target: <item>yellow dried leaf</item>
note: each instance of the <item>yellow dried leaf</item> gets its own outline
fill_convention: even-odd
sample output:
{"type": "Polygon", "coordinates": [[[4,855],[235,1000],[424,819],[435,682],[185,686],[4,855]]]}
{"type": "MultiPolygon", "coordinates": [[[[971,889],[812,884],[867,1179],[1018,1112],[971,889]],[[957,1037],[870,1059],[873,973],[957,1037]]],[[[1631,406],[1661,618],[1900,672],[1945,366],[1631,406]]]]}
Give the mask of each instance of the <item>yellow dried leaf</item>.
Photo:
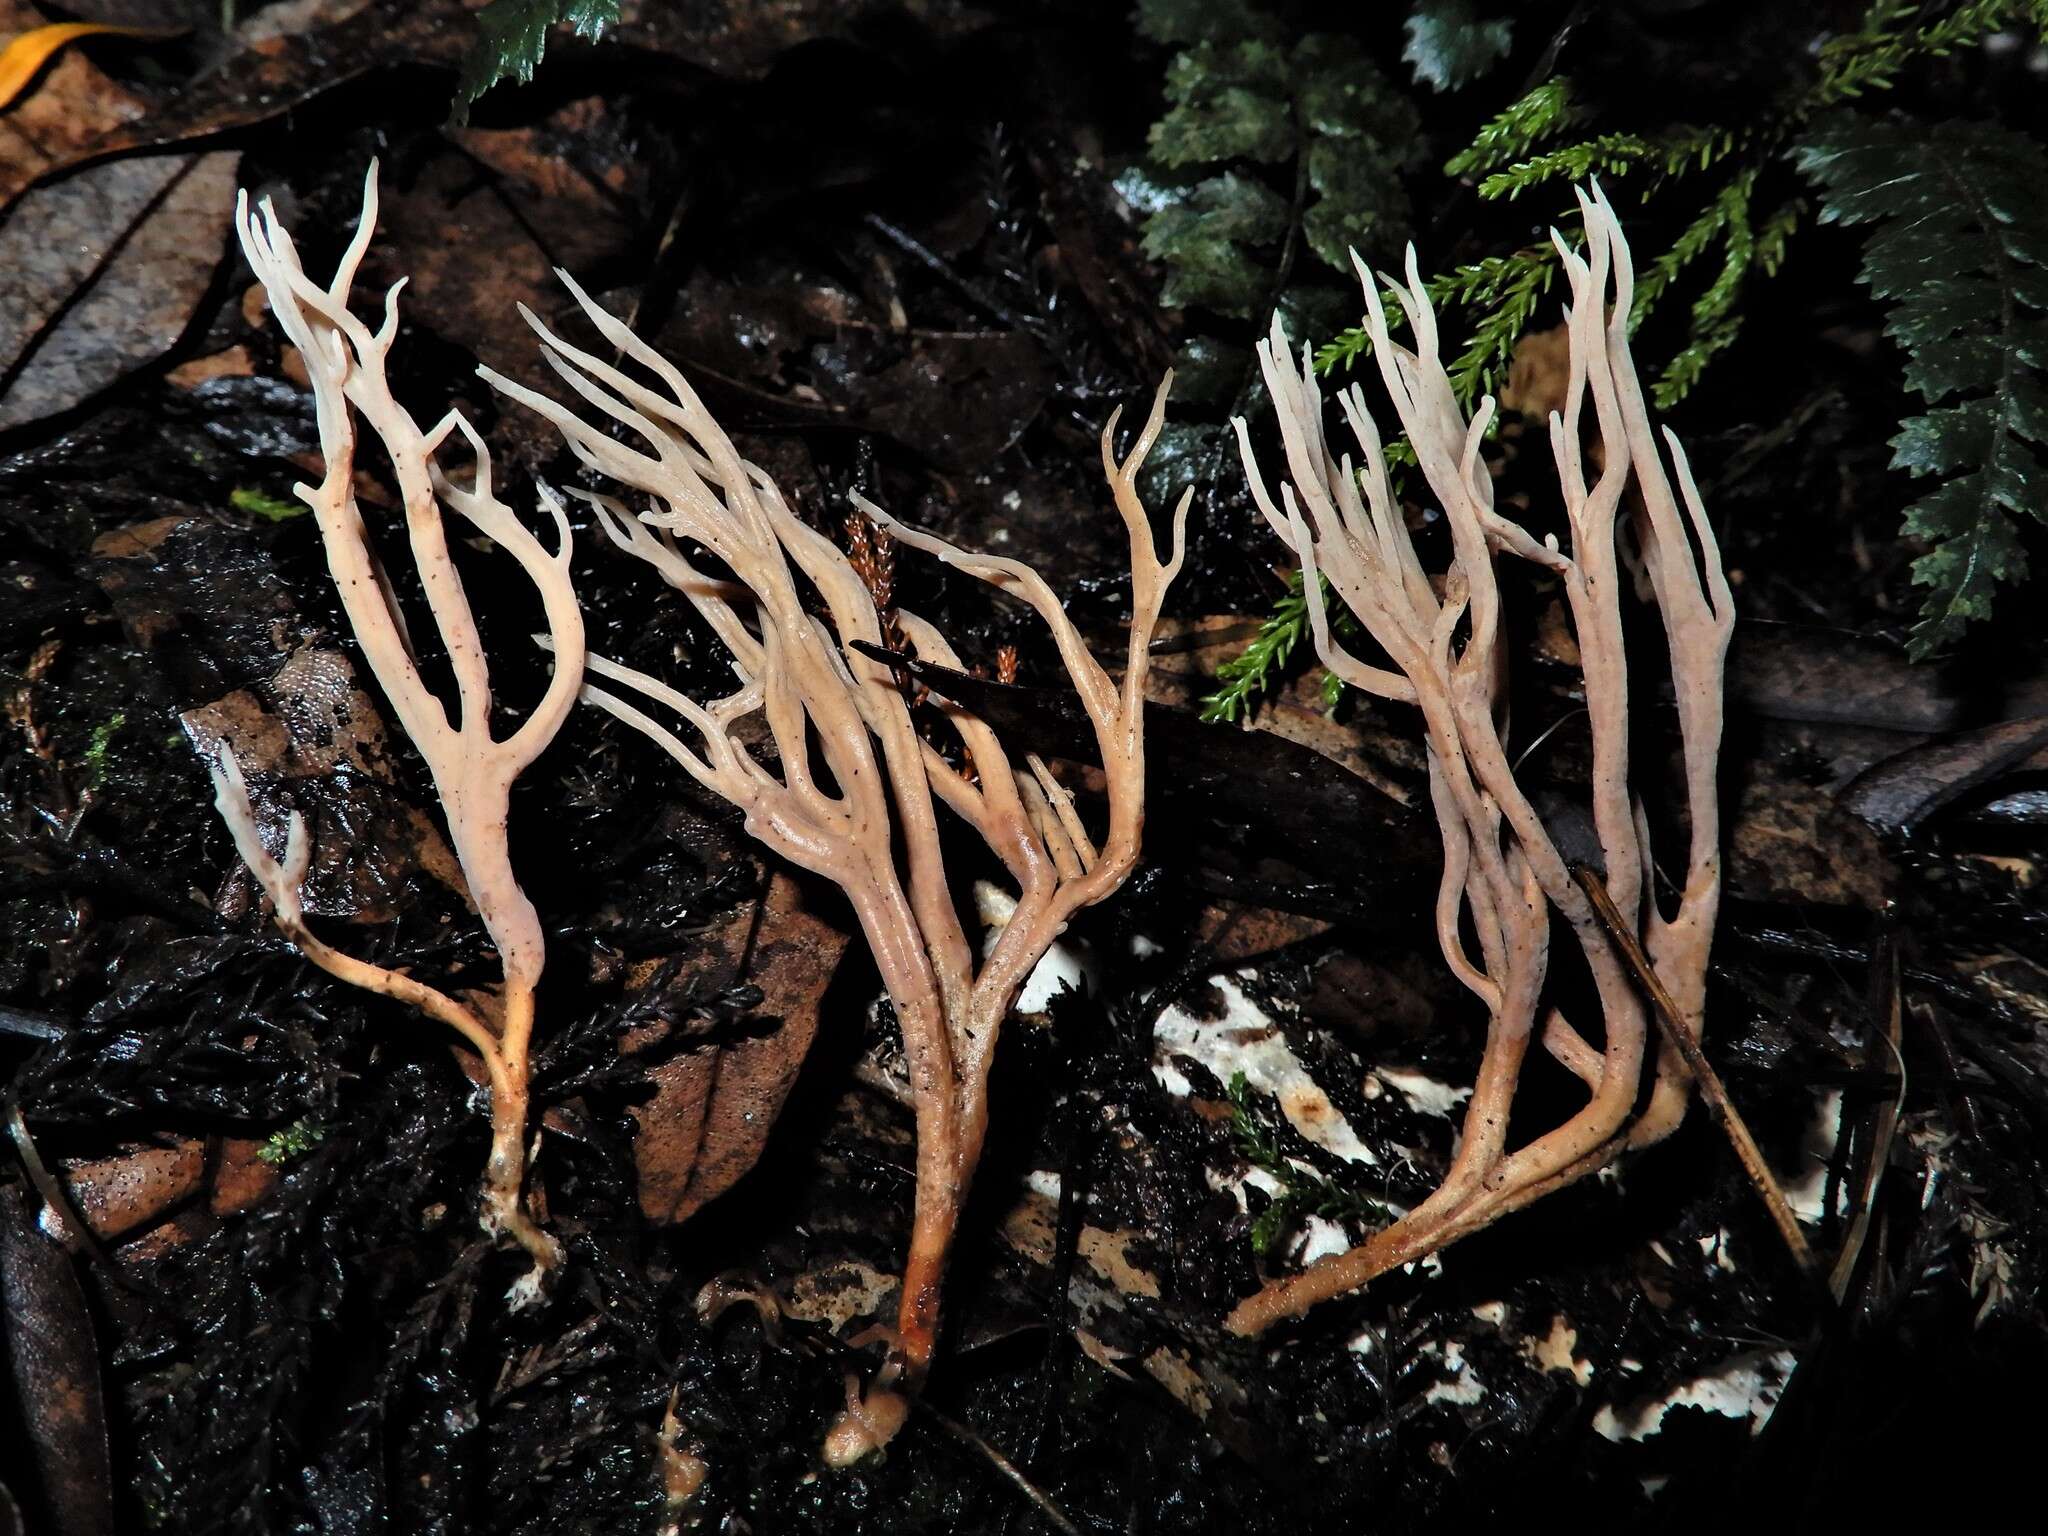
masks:
{"type": "Polygon", "coordinates": [[[51,24],[35,28],[16,37],[0,54],[0,110],[4,110],[23,94],[51,57],[68,44],[84,37],[104,35],[157,39],[164,39],[181,35],[183,29],[162,29],[79,22],[51,24]]]}

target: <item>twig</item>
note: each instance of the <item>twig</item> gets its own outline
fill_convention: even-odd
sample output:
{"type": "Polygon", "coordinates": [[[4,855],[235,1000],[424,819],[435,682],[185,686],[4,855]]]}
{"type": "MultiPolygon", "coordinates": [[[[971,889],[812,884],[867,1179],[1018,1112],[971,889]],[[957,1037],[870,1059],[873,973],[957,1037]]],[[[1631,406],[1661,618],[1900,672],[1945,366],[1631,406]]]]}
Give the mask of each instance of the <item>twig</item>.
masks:
{"type": "Polygon", "coordinates": [[[0,1033],[15,1034],[43,1040],[60,1040],[68,1033],[64,1026],[48,1015],[0,1004],[0,1033]]]}
{"type": "Polygon", "coordinates": [[[1726,1136],[1744,1170],[1765,1205],[1800,1273],[1818,1281],[1819,1264],[1784,1194],[1749,1129],[1652,966],[1634,932],[1624,922],[1598,873],[1584,863],[1573,863],[1570,871],[1602,922],[1623,961],[1650,1000],[1654,1018],[1666,1041],[1679,1053],[1698,1088],[1709,1115],[1726,1136]]]}
{"type": "Polygon", "coordinates": [[[862,220],[863,224],[911,257],[994,321],[1029,335],[1039,335],[1040,328],[1032,318],[1018,313],[994,298],[909,233],[874,213],[867,213],[862,220]]]}
{"type": "Polygon", "coordinates": [[[4,1123],[25,1173],[56,1221],[58,1230],[50,1234],[67,1250],[94,1258],[115,1280],[122,1280],[121,1272],[108,1255],[86,1217],[80,1211],[60,1181],[43,1160],[29,1130],[17,1100],[11,1092],[4,1097],[4,1123]]]}
{"type": "Polygon", "coordinates": [[[1905,1098],[1907,1075],[1900,1046],[1902,1017],[1898,934],[1889,912],[1878,940],[1870,977],[1871,1014],[1877,1031],[1870,1055],[1881,1041],[1896,1068],[1894,1094],[1880,1105],[1857,1197],[1856,1209],[1829,1277],[1829,1290],[1837,1304],[1843,1302],[1868,1234],[1877,1192],[1885,1170],[1905,1098]]]}
{"type": "Polygon", "coordinates": [[[933,1421],[965,1445],[975,1450],[987,1459],[991,1466],[1018,1490],[1062,1536],[1082,1536],[1079,1528],[1050,1497],[1035,1485],[991,1443],[967,1426],[953,1419],[926,1401],[921,1400],[918,1407],[933,1421]]]}

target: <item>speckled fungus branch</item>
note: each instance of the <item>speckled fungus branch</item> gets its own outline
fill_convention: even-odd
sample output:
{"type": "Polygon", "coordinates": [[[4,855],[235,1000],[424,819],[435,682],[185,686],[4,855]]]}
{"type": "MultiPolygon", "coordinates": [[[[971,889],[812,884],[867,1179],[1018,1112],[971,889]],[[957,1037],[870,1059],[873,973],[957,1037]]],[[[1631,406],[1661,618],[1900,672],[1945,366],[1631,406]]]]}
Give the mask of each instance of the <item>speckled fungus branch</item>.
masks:
{"type": "MultiPolygon", "coordinates": [[[[560,339],[530,315],[551,363],[582,400],[635,437],[629,445],[551,399],[491,374],[494,385],[552,421],[587,467],[646,500],[639,517],[613,496],[585,495],[614,543],[649,564],[693,606],[730,652],[740,686],[728,697],[704,705],[643,672],[592,656],[589,671],[618,689],[588,686],[583,696],[659,744],[694,781],[743,810],[748,831],[774,852],[838,885],[849,899],[893,1003],[906,1049],[917,1135],[915,1215],[894,1341],[865,1397],[849,1383],[848,1411],[828,1436],[827,1459],[848,1463],[889,1439],[932,1362],[946,1255],[985,1136],[989,1069],[1001,1027],[1025,979],[1074,914],[1118,890],[1138,858],[1144,803],[1143,693],[1150,642],[1164,596],[1181,563],[1187,497],[1175,513],[1172,558],[1161,561],[1134,480],[1165,419],[1166,383],[1127,458],[1113,458],[1114,415],[1101,438],[1105,471],[1128,534],[1134,592],[1124,672],[1119,683],[1095,660],[1053,591],[1024,563],[966,553],[861,504],[893,536],[1024,601],[1047,626],[1093,729],[1110,800],[1107,836],[1096,846],[1066,790],[1034,756],[1019,770],[987,724],[937,700],[977,770],[970,782],[921,736],[893,670],[859,649],[884,640],[874,597],[840,547],[796,517],[766,473],[743,459],[678,371],[563,276],[606,343],[653,381],[652,385],[560,339]],[[999,858],[1019,890],[1015,912],[978,961],[948,885],[936,803],[963,819],[999,858]],[[749,750],[739,728],[758,718],[773,746],[773,766],[749,750]],[[656,705],[678,717],[698,741],[693,747],[645,711],[656,705]],[[810,611],[800,581],[821,601],[823,617],[810,611]]],[[[893,619],[916,657],[957,670],[961,661],[936,627],[898,608],[893,619]]]]}
{"type": "Polygon", "coordinates": [[[513,875],[507,840],[509,786],[555,737],[574,704],[583,677],[584,629],[569,575],[570,533],[562,507],[543,491],[560,543],[551,554],[493,492],[490,460],[478,433],[455,411],[424,433],[391,394],[384,363],[398,329],[398,283],[386,294],[383,324],[373,333],[348,307],[350,288],[373,233],[377,204],[374,163],[366,180],[362,218],[331,282],[323,289],[305,274],[295,247],[268,204],[252,214],[245,192],[236,209],[240,240],[282,328],[303,357],[314,391],[325,473],[320,484],[295,490],[314,512],[332,576],[364,659],[430,771],[472,900],[501,959],[504,985],[494,1018],[404,974],[341,954],[310,933],[299,895],[311,852],[304,822],[292,815],[282,863],[264,848],[240,769],[224,745],[213,767],[218,807],[270,902],[278,926],[314,964],[353,985],[397,999],[456,1030],[479,1052],[489,1077],[493,1134],[482,1199],[482,1222],[520,1242],[537,1262],[529,1281],[559,1261],[559,1245],[535,1225],[522,1206],[529,1048],[545,946],[538,916],[513,875]],[[530,716],[502,742],[490,734],[491,688],[475,622],[448,549],[443,504],[516,559],[541,599],[555,657],[553,676],[530,716]],[[410,549],[456,685],[455,718],[422,678],[407,629],[370,539],[355,492],[358,417],[380,441],[401,495],[410,549]],[[457,485],[442,472],[436,453],[459,431],[474,458],[470,485],[457,485]]]}
{"type": "Polygon", "coordinates": [[[1260,509],[1302,561],[1318,654],[1348,684],[1419,708],[1445,855],[1435,921],[1449,968],[1489,1009],[1489,1028],[1461,1140],[1442,1184],[1428,1199],[1357,1247],[1266,1285],[1231,1314],[1233,1329],[1252,1334],[1441,1247],[1675,1129],[1685,1112],[1688,1082],[1676,1051],[1660,1049],[1648,1100],[1637,1114],[1647,1054],[1646,1006],[1512,767],[1504,718],[1506,656],[1495,558],[1504,553],[1554,573],[1566,597],[1581,657],[1592,743],[1591,811],[1609,893],[1695,1037],[1702,1026],[1706,965],[1721,891],[1716,771],[1722,726],[1723,669],[1734,612],[1713,532],[1675,437],[1667,474],[1626,343],[1633,275],[1627,245],[1599,191],[1580,194],[1587,235],[1583,256],[1556,240],[1572,282],[1568,399],[1549,431],[1570,545],[1536,537],[1497,511],[1479,448],[1495,405],[1487,398],[1467,423],[1439,360],[1435,320],[1410,251],[1407,287],[1394,286],[1416,339],[1413,352],[1392,342],[1372,274],[1359,264],[1379,374],[1449,529],[1452,559],[1438,582],[1424,570],[1388,481],[1380,438],[1357,385],[1338,396],[1361,457],[1334,459],[1324,442],[1321,399],[1306,360],[1297,369],[1279,324],[1260,356],[1278,411],[1290,476],[1276,506],[1238,422],[1245,467],[1260,509]],[[1628,680],[1623,628],[1624,540],[1636,554],[1662,621],[1683,747],[1689,848],[1675,910],[1668,918],[1656,900],[1649,826],[1630,782],[1628,680]],[[1511,1151],[1506,1133],[1529,1042],[1539,1028],[1543,1047],[1589,1089],[1586,1104],[1564,1124],[1511,1151]],[[1544,1000],[1553,909],[1581,949],[1599,1001],[1601,1045],[1594,1046],[1544,1000]],[[1393,666],[1368,665],[1335,642],[1317,575],[1326,576],[1393,666]],[[1588,400],[1601,454],[1586,449],[1588,400]]]}

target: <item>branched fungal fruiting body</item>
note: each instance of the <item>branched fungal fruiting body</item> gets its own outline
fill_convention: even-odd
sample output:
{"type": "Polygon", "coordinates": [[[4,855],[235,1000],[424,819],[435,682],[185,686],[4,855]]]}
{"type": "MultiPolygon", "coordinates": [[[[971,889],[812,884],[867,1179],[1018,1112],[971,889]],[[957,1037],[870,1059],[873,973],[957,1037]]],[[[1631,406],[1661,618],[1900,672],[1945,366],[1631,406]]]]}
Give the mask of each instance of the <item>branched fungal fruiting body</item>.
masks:
{"type": "Polygon", "coordinates": [[[551,554],[493,492],[490,460],[480,437],[456,411],[425,433],[391,395],[384,362],[398,330],[397,283],[386,296],[383,324],[374,333],[349,310],[350,288],[373,233],[377,204],[374,162],[366,179],[362,218],[331,282],[324,289],[306,276],[292,241],[267,203],[256,213],[242,194],[235,219],[241,242],[281,326],[303,357],[313,387],[325,472],[319,485],[294,488],[314,513],[331,573],[366,662],[429,769],[472,900],[503,964],[503,990],[496,1020],[404,974],[343,955],[310,934],[298,896],[311,851],[303,821],[294,813],[282,864],[264,849],[241,772],[224,745],[213,767],[219,809],[286,936],[317,965],[350,984],[395,998],[456,1029],[481,1055],[489,1077],[493,1136],[482,1201],[485,1227],[510,1235],[532,1254],[538,1271],[559,1262],[559,1244],[535,1225],[522,1206],[529,1047],[545,947],[539,917],[513,876],[507,841],[509,786],[557,734],[575,701],[583,676],[584,628],[569,575],[570,533],[562,507],[543,491],[560,543],[551,554]],[[448,550],[442,506],[452,509],[516,560],[541,599],[556,661],[548,687],[529,717],[502,742],[490,732],[491,689],[476,625],[448,550]],[[381,442],[402,499],[409,546],[457,688],[455,718],[422,678],[409,635],[370,538],[354,490],[358,418],[381,442]],[[442,472],[436,454],[456,431],[466,440],[475,464],[470,485],[457,485],[442,472]]]}
{"type": "Polygon", "coordinates": [[[1415,334],[1414,352],[1393,344],[1372,274],[1359,262],[1378,371],[1451,534],[1452,560],[1438,583],[1424,570],[1388,481],[1380,438],[1357,385],[1338,396],[1361,456],[1335,459],[1323,440],[1322,401],[1306,358],[1297,370],[1279,322],[1259,353],[1283,434],[1290,479],[1276,505],[1257,466],[1243,421],[1236,423],[1251,490],[1264,515],[1300,558],[1320,659],[1348,684],[1420,709],[1445,858],[1436,912],[1439,941],[1451,970],[1489,1009],[1487,1038],[1461,1141],[1440,1189],[1362,1245],[1266,1285],[1230,1315],[1233,1329],[1252,1334],[1460,1238],[1676,1128],[1685,1110],[1688,1083],[1676,1051],[1661,1048],[1647,1104],[1635,1115],[1648,1046],[1644,1003],[1531,800],[1515,781],[1502,714],[1506,666],[1495,560],[1502,552],[1552,571],[1563,586],[1581,654],[1593,754],[1591,805],[1609,892],[1696,1037],[1701,1029],[1707,960],[1721,891],[1716,771],[1722,726],[1723,670],[1734,610],[1713,533],[1677,440],[1667,432],[1673,474],[1661,458],[1626,342],[1633,272],[1618,223],[1598,189],[1580,195],[1588,238],[1582,257],[1554,238],[1571,279],[1569,393],[1550,433],[1571,545],[1537,538],[1496,511],[1479,448],[1494,405],[1488,397],[1467,424],[1440,361],[1434,316],[1410,249],[1407,286],[1392,285],[1415,334]],[[1624,531],[1630,536],[1662,621],[1683,745],[1689,849],[1674,915],[1659,910],[1647,821],[1630,781],[1627,661],[1622,616],[1624,531]],[[1508,1149],[1507,1124],[1531,1037],[1590,1090],[1580,1112],[1524,1147],[1508,1149]],[[1602,1012],[1598,1047],[1544,1000],[1552,910],[1562,915],[1583,953],[1602,1012]],[[1319,570],[1393,664],[1392,670],[1362,662],[1332,638],[1319,570]],[[1603,453],[1588,484],[1587,400],[1603,453]]]}
{"type": "MultiPolygon", "coordinates": [[[[624,443],[556,401],[487,371],[495,387],[553,421],[584,465],[647,503],[638,517],[615,497],[582,493],[615,545],[653,566],[696,610],[730,652],[740,686],[728,697],[704,705],[645,673],[593,655],[584,697],[661,746],[693,780],[745,812],[747,830],[770,849],[839,886],[850,901],[894,1006],[907,1054],[917,1135],[915,1214],[893,1349],[866,1397],[836,1426],[828,1443],[835,1461],[852,1460],[886,1440],[903,1421],[897,1389],[916,1390],[936,1347],[942,1270],[986,1132],[989,1067],[1002,1025],[1024,980],[1076,912],[1116,892],[1138,860],[1144,801],[1143,695],[1152,633],[1183,554],[1187,497],[1175,512],[1172,556],[1162,561],[1134,477],[1162,427],[1169,379],[1125,460],[1113,457],[1114,415],[1102,436],[1103,465],[1128,534],[1133,580],[1132,620],[1121,682],[1095,660],[1052,589],[1026,564],[968,554],[859,500],[860,509],[900,544],[923,551],[1022,600],[1045,622],[1092,725],[1109,792],[1109,830],[1098,848],[1067,792],[1036,756],[1017,766],[988,725],[952,702],[936,700],[977,769],[970,783],[921,735],[893,671],[859,648],[885,639],[873,591],[844,551],[797,517],[766,473],[743,459],[677,369],[562,275],[604,341],[660,387],[561,340],[529,314],[550,362],[576,394],[635,439],[624,443]],[[940,847],[939,802],[973,829],[1002,862],[1019,891],[1015,913],[978,964],[955,903],[940,847]],[[753,755],[736,728],[758,716],[774,746],[775,768],[753,755]],[[681,719],[698,740],[693,747],[646,711],[656,705],[681,719]],[[800,582],[822,601],[823,616],[812,613],[800,582]]],[[[898,607],[891,626],[915,657],[957,670],[962,662],[935,626],[898,607]]]]}

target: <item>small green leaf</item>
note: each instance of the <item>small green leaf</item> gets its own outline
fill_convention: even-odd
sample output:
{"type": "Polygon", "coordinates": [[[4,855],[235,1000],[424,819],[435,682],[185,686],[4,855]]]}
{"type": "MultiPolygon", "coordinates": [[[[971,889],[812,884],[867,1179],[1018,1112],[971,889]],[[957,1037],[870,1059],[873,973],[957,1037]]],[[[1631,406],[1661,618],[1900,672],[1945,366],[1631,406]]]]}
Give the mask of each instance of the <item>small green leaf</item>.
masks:
{"type": "Polygon", "coordinates": [[[125,713],[118,713],[94,729],[83,759],[87,774],[88,788],[97,789],[105,782],[112,740],[125,724],[125,713]]]}
{"type": "Polygon", "coordinates": [[[1354,39],[1322,32],[1304,37],[1296,47],[1292,64],[1304,124],[1312,134],[1370,141],[1361,147],[1382,160],[1399,160],[1420,128],[1417,110],[1354,39]]]}
{"type": "Polygon", "coordinates": [[[306,514],[310,509],[305,503],[295,500],[284,500],[253,488],[239,487],[230,491],[229,503],[238,510],[262,517],[273,522],[281,522],[306,514]]]}
{"type": "Polygon", "coordinates": [[[1255,1255],[1264,1258],[1280,1245],[1294,1221],[1295,1213],[1291,1199],[1284,1193],[1270,1199],[1266,1207],[1254,1221],[1250,1231],[1250,1243],[1255,1255]]]}
{"type": "Polygon", "coordinates": [[[1488,122],[1475,137],[1472,144],[1446,162],[1445,173],[1457,177],[1479,175],[1530,155],[1536,147],[1581,120],[1586,113],[1573,102],[1571,81],[1560,75],[1541,83],[1488,122]]]}
{"type": "Polygon", "coordinates": [[[282,1166],[297,1160],[325,1140],[328,1131],[325,1127],[302,1119],[287,1126],[271,1135],[257,1153],[259,1159],[274,1166],[282,1166]]]}
{"type": "Polygon", "coordinates": [[[1903,421],[1893,441],[1893,467],[1932,483],[1906,513],[1905,531],[1932,546],[1913,565],[1914,581],[1928,590],[1909,650],[1919,658],[1957,643],[1970,623],[1989,616],[1998,586],[2022,580],[2028,566],[2017,519],[2048,521],[2048,377],[2048,265],[2048,216],[2039,189],[2048,182],[2048,156],[2038,141],[1986,122],[1906,123],[1844,113],[1817,123],[1796,148],[1796,164],[1822,188],[1824,221],[1870,224],[1861,277],[1877,297],[1894,299],[1885,333],[1908,354],[1904,380],[1930,407],[1903,421]]]}

